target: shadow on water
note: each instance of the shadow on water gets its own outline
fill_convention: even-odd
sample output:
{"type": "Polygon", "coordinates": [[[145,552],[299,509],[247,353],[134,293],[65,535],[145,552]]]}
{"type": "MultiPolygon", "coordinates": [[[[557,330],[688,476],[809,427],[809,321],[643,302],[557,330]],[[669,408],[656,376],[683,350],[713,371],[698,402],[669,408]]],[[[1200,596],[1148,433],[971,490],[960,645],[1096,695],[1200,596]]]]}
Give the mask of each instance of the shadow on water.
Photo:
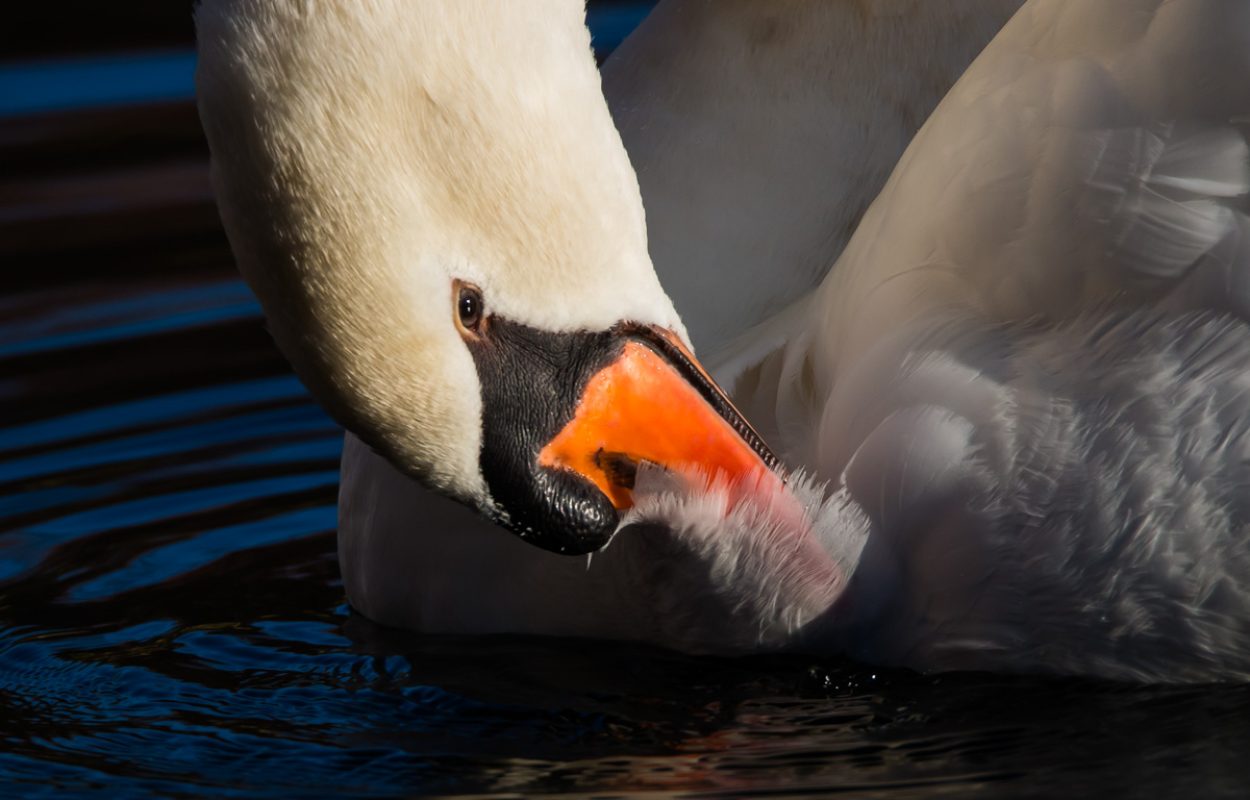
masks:
{"type": "MultiPolygon", "coordinates": [[[[922,676],[791,656],[717,661],[627,645],[509,638],[462,639],[421,637],[380,629],[346,608],[335,559],[334,512],[340,433],[304,392],[272,347],[250,293],[233,275],[204,181],[204,155],[189,103],[169,103],[15,119],[0,135],[0,258],[0,589],[0,782],[21,795],[391,796],[427,793],[805,795],[897,797],[980,795],[1241,796],[1250,779],[1250,688],[1151,689],[970,675],[922,676]]],[[[625,31],[639,13],[619,6],[597,11],[625,31]]]]}

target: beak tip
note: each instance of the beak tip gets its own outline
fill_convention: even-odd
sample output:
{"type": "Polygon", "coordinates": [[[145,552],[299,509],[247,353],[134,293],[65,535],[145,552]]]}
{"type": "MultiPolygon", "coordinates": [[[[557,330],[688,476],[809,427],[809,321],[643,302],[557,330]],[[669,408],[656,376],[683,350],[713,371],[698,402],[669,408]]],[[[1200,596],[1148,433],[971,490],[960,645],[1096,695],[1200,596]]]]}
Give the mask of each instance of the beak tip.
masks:
{"type": "Polygon", "coordinates": [[[610,500],[592,483],[571,470],[541,467],[537,481],[538,491],[551,502],[538,504],[543,511],[537,518],[511,518],[505,521],[505,526],[528,543],[561,555],[584,555],[601,549],[616,531],[619,521],[618,511],[610,500]]]}

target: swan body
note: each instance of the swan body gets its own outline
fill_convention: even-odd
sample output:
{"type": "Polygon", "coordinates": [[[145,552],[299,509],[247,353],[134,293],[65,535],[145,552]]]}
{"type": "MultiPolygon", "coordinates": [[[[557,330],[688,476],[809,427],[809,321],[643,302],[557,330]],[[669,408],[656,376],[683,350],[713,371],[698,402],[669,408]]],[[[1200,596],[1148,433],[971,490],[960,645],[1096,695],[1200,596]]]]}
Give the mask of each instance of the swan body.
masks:
{"type": "Polygon", "coordinates": [[[1250,7],[1214,2],[1072,4],[1036,0],[1025,5],[969,69],[914,140],[833,270],[815,293],[712,361],[718,376],[784,459],[842,479],[874,523],[861,571],[885,599],[854,643],[866,658],[931,667],[1035,668],[1124,678],[1190,680],[1246,676],[1250,658],[1250,542],[1244,496],[1250,411],[1246,277],[1250,272],[1250,164],[1245,109],[1250,108],[1250,7]]]}
{"type": "MultiPolygon", "coordinates": [[[[831,91],[828,101],[758,118],[710,99],[683,140],[681,86],[696,86],[742,42],[753,42],[729,68],[746,89],[781,97],[811,91],[805,60],[752,62],[787,21],[757,7],[663,5],[605,69],[604,84],[640,176],[653,234],[649,255],[631,174],[593,79],[576,3],[552,3],[562,23],[540,32],[524,15],[500,21],[468,2],[420,18],[385,2],[346,15],[275,16],[271,6],[237,0],[200,13],[201,33],[222,46],[201,70],[202,104],[232,244],[287,353],[316,394],[349,426],[340,499],[340,559],[351,604],[379,622],[429,631],[607,636],[712,652],[797,648],[925,669],[998,669],[1171,682],[1250,678],[1250,554],[1246,506],[1250,339],[1246,314],[1250,175],[1250,7],[1213,0],[1126,0],[1098,5],[1029,0],[973,63],[919,131],[848,241],[847,234],[908,136],[987,37],[1019,3],[926,5],[965,21],[928,39],[887,1],[853,4],[860,23],[934,70],[936,86],[899,99],[885,119],[871,113],[873,92],[831,91]],[[431,300],[467,274],[500,310],[499,332],[518,330],[566,367],[546,343],[645,323],[651,347],[703,386],[681,353],[699,344],[712,373],[786,464],[809,471],[780,485],[752,467],[734,478],[698,462],[636,463],[609,544],[584,560],[542,551],[412,481],[490,514],[513,489],[490,469],[498,401],[477,332],[459,339],[431,300]],[[403,135],[385,101],[416,94],[398,108],[418,118],[416,135],[403,135]],[[332,67],[343,51],[334,35],[352,40],[351,87],[332,67]],[[425,44],[415,66],[390,71],[408,39],[425,44]],[[759,214],[752,185],[793,211],[759,214]],[[689,337],[651,273],[649,256],[689,327],[689,337]],[[203,92],[244,76],[254,105],[239,104],[237,87],[203,92]],[[580,76],[570,88],[547,80],[558,67],[580,76]],[[656,91],[661,67],[676,73],[671,93],[656,91]],[[491,49],[512,40],[541,44],[523,52],[491,49]],[[755,144],[770,155],[751,173],[755,144]],[[381,308],[388,331],[364,317],[381,308]],[[274,45],[275,32],[305,47],[274,45]]],[[[889,88],[908,85],[907,70],[855,55],[844,3],[826,17],[845,45],[833,63],[808,22],[789,29],[797,51],[889,88]]],[[[586,396],[559,416],[581,426],[586,396]]],[[[571,382],[596,386],[615,366],[571,382]]],[[[509,527],[530,507],[510,500],[509,527]]]]}

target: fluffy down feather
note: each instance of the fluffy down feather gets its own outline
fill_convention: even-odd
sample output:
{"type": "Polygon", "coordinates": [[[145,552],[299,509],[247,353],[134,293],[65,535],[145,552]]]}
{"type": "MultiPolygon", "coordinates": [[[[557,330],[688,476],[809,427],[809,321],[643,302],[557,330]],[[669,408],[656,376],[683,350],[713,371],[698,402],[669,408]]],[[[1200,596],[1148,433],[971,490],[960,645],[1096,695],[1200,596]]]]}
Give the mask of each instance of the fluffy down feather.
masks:
{"type": "Polygon", "coordinates": [[[694,469],[677,475],[645,464],[640,468],[635,489],[635,505],[622,519],[622,529],[609,547],[629,550],[636,584],[665,643],[687,650],[721,652],[781,649],[798,645],[841,596],[854,569],[868,529],[868,519],[844,491],[825,497],[824,486],[801,474],[791,476],[784,491],[760,491],[760,487],[730,486],[724,479],[694,469]]]}

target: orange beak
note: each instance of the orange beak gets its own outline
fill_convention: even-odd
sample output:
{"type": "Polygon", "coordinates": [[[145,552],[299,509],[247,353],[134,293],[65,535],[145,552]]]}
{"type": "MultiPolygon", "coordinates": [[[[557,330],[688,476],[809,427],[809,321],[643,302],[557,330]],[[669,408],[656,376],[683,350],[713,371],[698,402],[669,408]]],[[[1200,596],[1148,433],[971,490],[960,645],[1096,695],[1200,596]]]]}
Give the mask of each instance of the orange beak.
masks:
{"type": "Polygon", "coordinates": [[[539,452],[538,463],[545,467],[572,470],[595,484],[619,511],[633,506],[634,472],[643,460],[673,470],[696,468],[709,475],[720,474],[734,486],[760,487],[760,482],[782,484],[775,472],[778,462],[761,439],[674,334],[649,328],[647,337],[627,341],[619,357],[590,378],[570,422],[539,452]]]}

